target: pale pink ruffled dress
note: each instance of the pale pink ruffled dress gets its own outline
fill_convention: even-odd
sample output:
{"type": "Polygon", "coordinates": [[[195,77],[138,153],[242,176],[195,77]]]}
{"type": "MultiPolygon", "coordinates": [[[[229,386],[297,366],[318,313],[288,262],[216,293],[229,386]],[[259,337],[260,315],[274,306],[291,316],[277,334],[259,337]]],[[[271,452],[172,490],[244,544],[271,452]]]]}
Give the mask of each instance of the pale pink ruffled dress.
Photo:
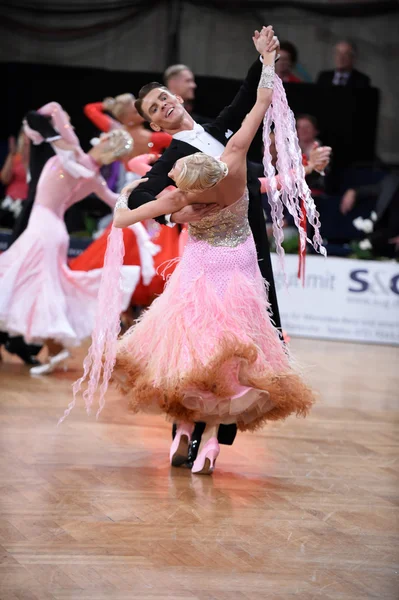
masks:
{"type": "MultiPolygon", "coordinates": [[[[117,196],[107,186],[99,171],[99,166],[79,149],[79,168],[84,167],[92,172],[91,176],[82,177],[74,176],[63,166],[62,157],[56,155],[46,163],[38,184],[36,198],[27,229],[9,249],[0,256],[0,330],[24,336],[27,342],[36,342],[51,338],[67,346],[77,346],[92,333],[102,270],[98,269],[89,272],[73,271],[67,267],[67,257],[69,238],[64,222],[64,215],[67,209],[93,192],[113,209],[117,196]]],[[[123,309],[127,307],[140,276],[140,266],[122,266],[123,309]]]]}
{"type": "Polygon", "coordinates": [[[131,408],[136,411],[163,412],[176,420],[236,423],[240,429],[254,429],[265,421],[284,418],[292,413],[305,415],[313,403],[313,394],[293,369],[289,355],[270,319],[265,285],[258,266],[256,249],[248,221],[248,193],[235,203],[195,225],[190,225],[188,240],[180,263],[171,277],[164,292],[143,315],[139,322],[126,333],[118,343],[114,380],[128,397],[131,408]]]}

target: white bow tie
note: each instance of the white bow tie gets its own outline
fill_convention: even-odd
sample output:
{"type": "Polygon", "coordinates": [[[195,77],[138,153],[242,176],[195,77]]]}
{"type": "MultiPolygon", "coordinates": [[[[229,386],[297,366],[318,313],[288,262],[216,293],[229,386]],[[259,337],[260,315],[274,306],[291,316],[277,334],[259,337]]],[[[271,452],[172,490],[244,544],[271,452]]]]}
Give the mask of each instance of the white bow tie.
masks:
{"type": "Polygon", "coordinates": [[[205,131],[203,127],[197,123],[194,123],[194,126],[192,130],[190,130],[186,131],[188,141],[189,140],[193,140],[199,135],[205,131]]]}

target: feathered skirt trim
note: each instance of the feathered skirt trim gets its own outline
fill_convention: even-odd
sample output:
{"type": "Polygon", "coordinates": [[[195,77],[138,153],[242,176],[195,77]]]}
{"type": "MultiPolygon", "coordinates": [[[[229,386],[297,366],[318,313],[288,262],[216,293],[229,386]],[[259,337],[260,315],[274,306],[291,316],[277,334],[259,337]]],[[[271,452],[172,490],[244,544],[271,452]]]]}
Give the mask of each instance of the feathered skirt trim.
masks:
{"type": "Polygon", "coordinates": [[[113,380],[127,397],[131,409],[136,412],[162,412],[177,421],[235,424],[242,430],[258,428],[268,420],[284,419],[291,414],[305,416],[312,406],[313,394],[293,368],[290,357],[270,319],[265,287],[257,264],[255,248],[252,237],[236,248],[215,248],[203,242],[189,240],[181,262],[170,279],[164,292],[134,326],[119,341],[113,380]]]}

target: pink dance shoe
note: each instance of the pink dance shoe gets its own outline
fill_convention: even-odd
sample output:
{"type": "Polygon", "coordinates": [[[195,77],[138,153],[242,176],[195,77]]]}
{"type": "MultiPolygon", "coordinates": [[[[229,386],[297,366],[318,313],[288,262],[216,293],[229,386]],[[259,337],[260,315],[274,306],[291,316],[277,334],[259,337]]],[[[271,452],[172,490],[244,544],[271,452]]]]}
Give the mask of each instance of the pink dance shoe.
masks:
{"type": "Polygon", "coordinates": [[[183,465],[187,460],[190,440],[194,429],[194,427],[189,424],[185,423],[180,425],[177,429],[176,434],[171,446],[170,451],[170,461],[171,465],[175,467],[179,467],[183,465]]]}
{"type": "Polygon", "coordinates": [[[216,437],[212,437],[207,441],[202,449],[199,453],[193,465],[192,469],[192,473],[197,474],[212,474],[214,469],[216,460],[220,452],[219,444],[216,437]]]}

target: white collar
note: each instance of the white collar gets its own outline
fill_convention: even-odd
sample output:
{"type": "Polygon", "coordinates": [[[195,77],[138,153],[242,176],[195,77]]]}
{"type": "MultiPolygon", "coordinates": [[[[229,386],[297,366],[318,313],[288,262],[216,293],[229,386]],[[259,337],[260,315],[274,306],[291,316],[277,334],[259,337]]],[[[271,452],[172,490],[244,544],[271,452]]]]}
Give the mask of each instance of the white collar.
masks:
{"type": "Polygon", "coordinates": [[[172,136],[175,139],[185,141],[192,141],[196,139],[199,135],[205,132],[204,128],[200,125],[198,123],[194,122],[194,124],[193,129],[189,130],[185,130],[178,132],[172,136]]]}

